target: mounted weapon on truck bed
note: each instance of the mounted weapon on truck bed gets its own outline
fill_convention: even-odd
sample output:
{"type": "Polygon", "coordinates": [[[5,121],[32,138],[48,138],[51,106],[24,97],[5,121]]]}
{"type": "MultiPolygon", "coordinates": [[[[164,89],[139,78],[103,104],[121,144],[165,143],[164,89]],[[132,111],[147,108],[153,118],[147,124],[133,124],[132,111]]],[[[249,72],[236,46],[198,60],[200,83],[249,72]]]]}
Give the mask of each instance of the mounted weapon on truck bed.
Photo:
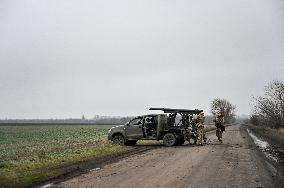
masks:
{"type": "Polygon", "coordinates": [[[185,109],[179,109],[163,108],[151,108],[148,110],[161,110],[165,112],[163,113],[176,113],[185,114],[189,114],[193,115],[194,114],[198,114],[202,112],[203,112],[203,110],[199,110],[197,109],[193,110],[185,109]]]}
{"type": "Polygon", "coordinates": [[[169,113],[168,125],[169,124],[171,126],[181,126],[188,127],[192,124],[194,123],[192,121],[193,115],[198,114],[204,111],[202,110],[197,109],[193,110],[185,109],[180,109],[162,108],[151,108],[148,110],[160,110],[164,112],[165,113],[169,113]],[[177,114],[180,114],[181,118],[180,122],[176,124],[175,125],[175,121],[177,114]]]}

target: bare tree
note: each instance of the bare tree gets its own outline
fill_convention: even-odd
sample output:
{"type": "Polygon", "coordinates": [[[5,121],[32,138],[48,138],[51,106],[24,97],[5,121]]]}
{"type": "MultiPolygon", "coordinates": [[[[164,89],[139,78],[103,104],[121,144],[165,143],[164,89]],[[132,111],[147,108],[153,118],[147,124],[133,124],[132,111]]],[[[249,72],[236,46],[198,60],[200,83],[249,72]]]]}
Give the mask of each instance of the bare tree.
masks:
{"type": "Polygon", "coordinates": [[[225,99],[215,98],[217,99],[213,99],[213,101],[211,103],[211,112],[215,117],[217,113],[221,113],[224,117],[226,123],[230,123],[234,121],[235,121],[235,114],[236,106],[231,104],[230,102],[225,99]]]}
{"type": "Polygon", "coordinates": [[[258,123],[264,125],[269,126],[275,128],[284,127],[284,82],[275,80],[266,85],[264,91],[265,91],[264,96],[256,97],[254,97],[254,101],[253,105],[254,107],[253,118],[258,117],[258,123]]]}

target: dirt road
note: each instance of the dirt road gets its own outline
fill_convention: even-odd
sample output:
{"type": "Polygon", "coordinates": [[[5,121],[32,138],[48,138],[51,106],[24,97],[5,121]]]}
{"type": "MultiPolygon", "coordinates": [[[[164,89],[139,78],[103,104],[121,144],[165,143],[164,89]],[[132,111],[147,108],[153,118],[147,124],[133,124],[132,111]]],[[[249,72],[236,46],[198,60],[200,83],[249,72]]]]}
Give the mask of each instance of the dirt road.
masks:
{"type": "Polygon", "coordinates": [[[90,172],[55,185],[55,187],[100,187],[104,188],[109,187],[119,187],[123,188],[134,187],[138,188],[143,187],[166,187],[170,188],[175,187],[253,187],[276,187],[273,172],[273,168],[269,168],[265,159],[259,152],[244,128],[239,125],[228,127],[224,135],[224,144],[219,144],[213,132],[209,136],[209,143],[204,146],[198,146],[186,145],[175,147],[161,147],[138,154],[127,157],[115,163],[104,166],[104,168],[96,170],[90,172]]]}

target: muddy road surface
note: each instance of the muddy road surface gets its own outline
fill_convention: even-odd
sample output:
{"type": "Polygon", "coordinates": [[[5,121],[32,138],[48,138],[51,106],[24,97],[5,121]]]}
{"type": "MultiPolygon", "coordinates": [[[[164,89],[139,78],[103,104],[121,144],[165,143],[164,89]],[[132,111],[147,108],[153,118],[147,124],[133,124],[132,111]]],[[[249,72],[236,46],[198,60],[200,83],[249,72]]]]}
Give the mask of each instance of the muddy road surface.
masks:
{"type": "Polygon", "coordinates": [[[180,187],[267,187],[279,187],[276,174],[275,169],[260,152],[248,134],[245,128],[239,125],[235,125],[226,128],[223,138],[223,144],[218,143],[217,139],[214,132],[208,133],[208,143],[203,146],[186,145],[174,147],[159,147],[140,154],[131,155],[116,162],[105,166],[101,169],[95,169],[86,174],[81,175],[57,184],[52,187],[91,187],[112,188],[116,187],[127,188],[133,187],[137,188],[167,187],[165,188],[180,187]]]}

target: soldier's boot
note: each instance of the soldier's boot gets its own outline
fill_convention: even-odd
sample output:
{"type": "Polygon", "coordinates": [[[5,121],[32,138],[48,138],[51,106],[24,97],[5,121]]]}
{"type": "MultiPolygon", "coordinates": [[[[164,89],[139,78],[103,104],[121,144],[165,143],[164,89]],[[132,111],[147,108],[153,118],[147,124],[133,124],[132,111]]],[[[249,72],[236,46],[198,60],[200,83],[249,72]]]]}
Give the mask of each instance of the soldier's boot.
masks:
{"type": "Polygon", "coordinates": [[[220,143],[222,143],[222,132],[220,132],[220,143]]]}
{"type": "Polygon", "coordinates": [[[201,140],[199,136],[197,139],[196,145],[201,145],[201,140]]]}
{"type": "Polygon", "coordinates": [[[207,142],[207,136],[206,138],[204,131],[203,134],[203,143],[206,144],[207,142]]]}

